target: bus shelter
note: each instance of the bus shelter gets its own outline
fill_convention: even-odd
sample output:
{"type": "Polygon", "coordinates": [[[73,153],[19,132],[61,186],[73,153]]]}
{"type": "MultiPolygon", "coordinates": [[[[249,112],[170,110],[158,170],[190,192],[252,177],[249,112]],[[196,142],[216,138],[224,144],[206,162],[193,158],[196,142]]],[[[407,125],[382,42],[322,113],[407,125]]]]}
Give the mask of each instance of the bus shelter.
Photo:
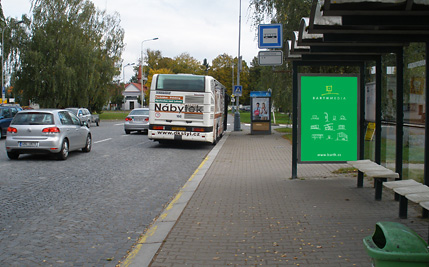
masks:
{"type": "MultiPolygon", "coordinates": [[[[388,134],[394,135],[394,160],[395,171],[403,177],[404,155],[411,157],[404,151],[413,140],[408,136],[408,143],[404,144],[404,128],[413,123],[420,122],[416,127],[424,130],[424,139],[424,183],[429,186],[429,175],[427,161],[429,157],[429,134],[427,130],[426,109],[429,99],[428,70],[429,30],[429,1],[419,0],[399,0],[394,2],[386,0],[314,0],[310,17],[302,19],[299,30],[295,31],[290,41],[287,42],[287,60],[293,61],[293,141],[292,178],[297,178],[297,165],[300,159],[299,150],[301,143],[299,131],[303,126],[298,116],[301,103],[300,98],[300,73],[303,67],[326,66],[359,66],[358,102],[357,106],[358,114],[358,147],[357,158],[361,159],[370,156],[364,144],[365,132],[369,121],[375,124],[375,144],[374,161],[380,164],[386,164],[386,159],[382,163],[382,135],[382,127],[393,129],[388,134]],[[404,53],[405,49],[414,43],[423,44],[420,54],[410,63],[404,65],[405,60],[410,60],[404,53]],[[385,78],[388,70],[385,65],[386,57],[393,57],[395,66],[394,81],[385,78]],[[372,85],[368,85],[368,66],[373,66],[375,80],[372,85]],[[419,75],[408,75],[411,68],[419,68],[419,75]],[[389,119],[389,113],[395,113],[389,119]]],[[[357,186],[362,186],[363,177],[359,177],[357,186]]]]}
{"type": "Polygon", "coordinates": [[[267,91],[250,91],[251,107],[251,135],[262,134],[271,134],[271,93],[267,91]]]}

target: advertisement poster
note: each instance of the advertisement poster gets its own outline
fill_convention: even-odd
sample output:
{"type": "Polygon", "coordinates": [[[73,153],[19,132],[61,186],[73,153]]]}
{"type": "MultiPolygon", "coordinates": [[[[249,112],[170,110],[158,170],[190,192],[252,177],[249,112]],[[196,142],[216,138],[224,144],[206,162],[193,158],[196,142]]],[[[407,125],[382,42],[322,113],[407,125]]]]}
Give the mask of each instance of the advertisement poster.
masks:
{"type": "Polygon", "coordinates": [[[264,98],[263,97],[259,97],[257,98],[252,98],[252,121],[268,121],[270,120],[270,116],[269,103],[270,99],[268,97],[264,98]]]}
{"type": "Polygon", "coordinates": [[[300,162],[336,162],[357,160],[358,146],[358,76],[312,75],[305,75],[303,74],[299,76],[300,88],[300,146],[300,162]]]}

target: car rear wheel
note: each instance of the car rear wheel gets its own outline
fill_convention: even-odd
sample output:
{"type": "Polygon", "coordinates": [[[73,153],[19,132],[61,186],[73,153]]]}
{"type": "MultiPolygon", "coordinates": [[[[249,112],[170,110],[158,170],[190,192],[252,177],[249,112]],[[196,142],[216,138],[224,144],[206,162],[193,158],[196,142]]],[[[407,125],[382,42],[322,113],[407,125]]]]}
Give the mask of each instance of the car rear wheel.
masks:
{"type": "Polygon", "coordinates": [[[61,150],[57,155],[57,159],[62,160],[66,160],[68,158],[69,150],[69,145],[67,140],[63,140],[62,147],[61,145],[61,150]]]}
{"type": "Polygon", "coordinates": [[[19,158],[19,153],[11,152],[7,152],[7,155],[9,159],[15,160],[19,158]]]}
{"type": "Polygon", "coordinates": [[[130,131],[129,130],[125,130],[125,131],[126,134],[130,134],[130,131]]]}
{"type": "Polygon", "coordinates": [[[82,148],[82,151],[85,152],[90,152],[92,147],[92,138],[90,134],[89,133],[86,139],[86,143],[84,148],[82,148]]]}
{"type": "Polygon", "coordinates": [[[0,139],[4,138],[3,137],[3,133],[1,127],[0,129],[0,139]]]}

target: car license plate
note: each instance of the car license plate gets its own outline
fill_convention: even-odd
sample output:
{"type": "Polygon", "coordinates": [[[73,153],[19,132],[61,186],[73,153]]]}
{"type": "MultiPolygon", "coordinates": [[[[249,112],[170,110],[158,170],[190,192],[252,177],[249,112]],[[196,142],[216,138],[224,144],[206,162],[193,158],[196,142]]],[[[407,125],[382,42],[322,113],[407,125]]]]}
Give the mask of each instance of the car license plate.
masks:
{"type": "Polygon", "coordinates": [[[179,131],[186,131],[186,127],[172,127],[172,130],[179,131]]]}
{"type": "Polygon", "coordinates": [[[19,142],[19,147],[39,147],[39,142],[23,141],[24,142],[19,142]]]}

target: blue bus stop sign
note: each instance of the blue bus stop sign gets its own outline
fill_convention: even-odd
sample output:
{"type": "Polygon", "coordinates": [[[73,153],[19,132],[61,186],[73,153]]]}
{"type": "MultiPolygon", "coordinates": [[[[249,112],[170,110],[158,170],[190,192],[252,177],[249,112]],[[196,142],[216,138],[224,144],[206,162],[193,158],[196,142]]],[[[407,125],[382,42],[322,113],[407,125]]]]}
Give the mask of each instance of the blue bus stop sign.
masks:
{"type": "Polygon", "coordinates": [[[283,39],[282,24],[260,24],[258,27],[258,46],[260,49],[281,48],[282,48],[283,44],[283,39]]]}

